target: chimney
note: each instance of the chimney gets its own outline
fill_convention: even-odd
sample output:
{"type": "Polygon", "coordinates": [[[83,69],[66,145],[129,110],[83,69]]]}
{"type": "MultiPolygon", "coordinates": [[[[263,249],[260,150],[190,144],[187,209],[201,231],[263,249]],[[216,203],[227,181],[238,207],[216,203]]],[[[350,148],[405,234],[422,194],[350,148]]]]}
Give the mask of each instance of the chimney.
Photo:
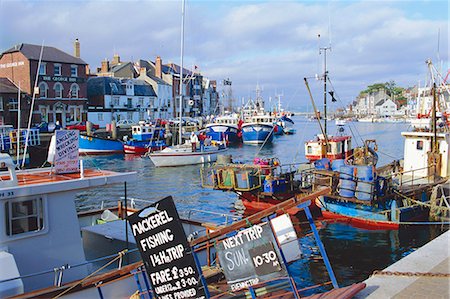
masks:
{"type": "Polygon", "coordinates": [[[107,73],[109,70],[109,62],[106,58],[104,59],[106,60],[102,61],[101,70],[102,73],[107,73]]]}
{"type": "Polygon", "coordinates": [[[147,71],[146,67],[140,67],[139,71],[140,69],[140,76],[145,76],[147,72],[147,71]]]}
{"type": "Polygon", "coordinates": [[[118,54],[114,54],[114,56],[111,64],[113,65],[117,65],[120,64],[120,56],[118,54]]]}
{"type": "Polygon", "coordinates": [[[158,56],[156,57],[155,66],[155,75],[156,77],[161,79],[162,77],[162,61],[160,56],[158,56]]]}
{"type": "Polygon", "coordinates": [[[75,57],[80,58],[80,44],[78,38],[77,38],[74,43],[74,55],[75,57]]]}

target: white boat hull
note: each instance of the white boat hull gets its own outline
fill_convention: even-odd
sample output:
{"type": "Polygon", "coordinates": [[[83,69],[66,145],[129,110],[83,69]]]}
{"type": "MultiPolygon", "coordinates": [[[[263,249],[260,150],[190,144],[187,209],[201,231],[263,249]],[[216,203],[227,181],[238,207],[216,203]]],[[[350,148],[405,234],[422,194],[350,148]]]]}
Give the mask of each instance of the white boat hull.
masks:
{"type": "Polygon", "coordinates": [[[150,159],[156,167],[169,167],[200,164],[214,162],[217,160],[217,155],[226,151],[228,149],[222,149],[210,150],[191,152],[190,149],[177,149],[167,148],[160,152],[153,153],[149,155],[150,159]]]}

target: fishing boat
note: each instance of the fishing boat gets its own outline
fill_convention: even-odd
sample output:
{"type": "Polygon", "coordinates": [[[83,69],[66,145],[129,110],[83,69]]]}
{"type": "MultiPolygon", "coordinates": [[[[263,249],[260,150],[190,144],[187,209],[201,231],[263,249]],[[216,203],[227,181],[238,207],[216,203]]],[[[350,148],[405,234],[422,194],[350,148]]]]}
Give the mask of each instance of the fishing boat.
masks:
{"type": "Polygon", "coordinates": [[[249,118],[242,126],[242,135],[243,143],[248,144],[267,144],[272,142],[275,128],[276,117],[269,114],[264,114],[260,115],[254,115],[249,118]]]}
{"type": "Polygon", "coordinates": [[[232,143],[236,143],[240,142],[242,137],[241,128],[242,122],[236,113],[232,115],[226,115],[215,118],[214,122],[206,125],[206,135],[216,142],[221,143],[226,142],[227,144],[232,143]]]}
{"type": "Polygon", "coordinates": [[[217,155],[227,152],[227,148],[220,146],[204,146],[203,149],[197,149],[194,153],[190,144],[183,144],[164,148],[166,149],[148,154],[149,157],[153,163],[157,167],[169,167],[191,165],[209,163],[215,162],[217,159],[217,155]]]}
{"type": "Polygon", "coordinates": [[[164,137],[164,129],[160,127],[156,127],[149,124],[140,124],[131,127],[132,135],[132,139],[125,141],[123,146],[125,154],[137,154],[142,155],[147,153],[164,149],[166,145],[164,137]]]}
{"type": "Polygon", "coordinates": [[[123,142],[119,140],[108,138],[101,137],[97,136],[92,136],[81,134],[79,136],[79,150],[80,154],[86,154],[84,155],[93,154],[108,154],[123,153],[124,147],[123,142]]]}
{"type": "MultiPolygon", "coordinates": [[[[376,167],[377,159],[374,153],[376,146],[370,147],[368,142],[363,148],[355,149],[352,156],[345,160],[335,160],[331,166],[322,160],[320,168],[314,172],[315,176],[314,185],[319,186],[325,185],[334,188],[331,195],[321,197],[316,203],[320,207],[325,218],[335,218],[371,229],[398,229],[401,224],[413,224],[419,221],[428,221],[430,217],[430,199],[433,189],[438,185],[448,183],[450,171],[450,134],[447,127],[437,127],[436,112],[437,103],[436,98],[433,102],[433,117],[425,124],[421,121],[412,132],[402,132],[401,135],[405,138],[404,145],[404,161],[396,161],[381,167],[376,167]]],[[[431,73],[431,61],[429,65],[431,73]]]]}
{"type": "MultiPolygon", "coordinates": [[[[279,160],[275,158],[255,158],[252,163],[224,163],[201,167],[201,175],[202,187],[219,190],[235,192],[238,196],[245,208],[244,214],[249,215],[270,208],[295,196],[306,193],[310,191],[309,187],[304,182],[309,180],[306,172],[303,176],[299,174],[305,169],[310,169],[310,164],[299,164],[281,165],[279,160]],[[302,189],[305,185],[307,189],[302,189]]],[[[295,207],[285,211],[291,215],[297,215],[300,210],[295,207]]],[[[316,214],[318,208],[313,204],[310,209],[316,214]]]]}
{"type": "Polygon", "coordinates": [[[281,126],[284,133],[284,134],[289,135],[294,134],[296,133],[296,129],[294,127],[294,121],[286,115],[282,115],[278,122],[281,126]]]}

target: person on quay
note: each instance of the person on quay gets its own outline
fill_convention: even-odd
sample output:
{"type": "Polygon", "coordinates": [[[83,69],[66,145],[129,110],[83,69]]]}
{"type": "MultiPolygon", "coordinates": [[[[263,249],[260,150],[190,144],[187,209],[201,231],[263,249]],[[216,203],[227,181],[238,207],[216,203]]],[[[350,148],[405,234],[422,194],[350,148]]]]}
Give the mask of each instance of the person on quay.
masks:
{"type": "Polygon", "coordinates": [[[193,132],[191,132],[190,140],[192,148],[192,152],[195,152],[196,151],[196,147],[198,140],[198,139],[197,135],[193,132]]]}
{"type": "Polygon", "coordinates": [[[206,136],[205,132],[201,132],[198,137],[200,144],[200,150],[203,151],[204,149],[204,145],[206,137],[206,136]]]}

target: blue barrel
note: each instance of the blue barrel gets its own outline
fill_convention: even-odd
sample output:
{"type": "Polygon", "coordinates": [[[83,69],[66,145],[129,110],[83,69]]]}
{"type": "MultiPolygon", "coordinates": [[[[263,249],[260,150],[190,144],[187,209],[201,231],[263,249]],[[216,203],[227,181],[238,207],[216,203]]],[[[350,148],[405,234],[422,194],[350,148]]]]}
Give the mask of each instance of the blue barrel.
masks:
{"type": "Polygon", "coordinates": [[[373,193],[373,184],[372,182],[368,182],[358,181],[356,188],[355,197],[360,200],[367,200],[365,201],[371,200],[373,193]]]}
{"type": "Polygon", "coordinates": [[[339,168],[340,176],[340,180],[339,182],[340,188],[339,192],[340,196],[347,197],[354,197],[355,193],[356,182],[354,180],[354,167],[352,166],[348,166],[344,165],[339,168]]]}
{"type": "Polygon", "coordinates": [[[374,167],[371,165],[357,165],[359,166],[355,166],[356,170],[356,175],[358,179],[358,181],[369,182],[373,182],[374,180],[374,167]]]}
{"type": "Polygon", "coordinates": [[[327,158],[323,158],[314,162],[314,165],[316,169],[326,169],[326,170],[330,169],[330,160],[327,158]]]}
{"type": "Polygon", "coordinates": [[[362,165],[360,166],[355,166],[356,168],[357,184],[356,188],[355,197],[360,200],[371,200],[374,190],[374,183],[373,185],[375,175],[373,166],[362,165]]]}
{"type": "Polygon", "coordinates": [[[341,166],[345,166],[346,164],[345,165],[345,160],[343,159],[336,159],[332,161],[331,165],[331,169],[334,171],[339,171],[339,170],[341,166]]]}

